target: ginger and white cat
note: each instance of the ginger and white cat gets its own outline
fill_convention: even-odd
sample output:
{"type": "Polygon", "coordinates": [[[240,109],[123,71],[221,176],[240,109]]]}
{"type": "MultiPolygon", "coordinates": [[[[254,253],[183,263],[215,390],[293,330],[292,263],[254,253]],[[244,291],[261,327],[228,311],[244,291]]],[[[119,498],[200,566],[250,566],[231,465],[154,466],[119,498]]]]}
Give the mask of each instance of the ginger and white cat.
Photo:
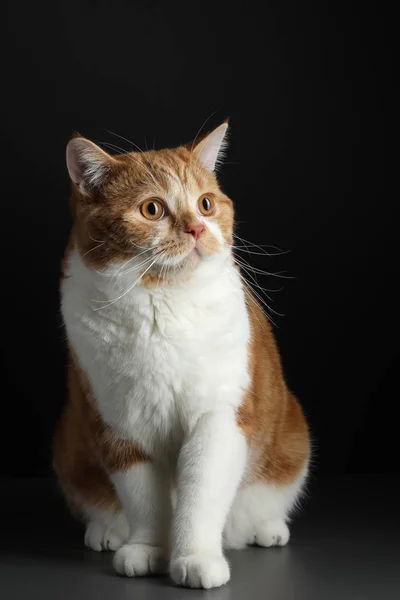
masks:
{"type": "Polygon", "coordinates": [[[221,586],[229,580],[230,570],[222,549],[239,549],[251,544],[269,547],[285,545],[289,538],[288,519],[305,482],[310,452],[308,429],[299,404],[285,384],[273,334],[264,313],[243,282],[232,257],[233,205],[219,187],[214,171],[223,148],[228,124],[224,123],[203,138],[179,148],[111,156],[83,137],[74,137],[67,146],[67,165],[72,184],[71,203],[74,225],[63,263],[62,310],[69,346],[69,395],[54,439],[54,465],[70,508],[86,522],[85,543],[94,550],[115,549],[114,565],[118,572],[132,577],[168,571],[176,584],[206,588],[221,586]]]}

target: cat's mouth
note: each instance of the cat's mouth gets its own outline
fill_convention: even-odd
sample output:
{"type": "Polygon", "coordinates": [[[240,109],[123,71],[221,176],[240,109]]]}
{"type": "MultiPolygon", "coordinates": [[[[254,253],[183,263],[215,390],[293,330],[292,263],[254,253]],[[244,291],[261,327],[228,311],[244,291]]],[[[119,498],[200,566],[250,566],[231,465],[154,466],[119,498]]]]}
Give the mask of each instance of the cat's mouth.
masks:
{"type": "Polygon", "coordinates": [[[183,249],[182,247],[178,249],[173,247],[165,251],[161,251],[160,262],[157,264],[173,267],[173,266],[181,268],[190,264],[202,258],[203,253],[200,247],[196,244],[189,248],[183,249]]]}
{"type": "Polygon", "coordinates": [[[202,255],[202,254],[200,250],[196,244],[191,251],[190,250],[189,255],[195,255],[197,254],[200,258],[202,255]]]}
{"type": "Polygon", "coordinates": [[[180,269],[195,268],[199,263],[220,252],[221,248],[220,243],[217,239],[211,238],[206,239],[192,240],[193,241],[186,240],[185,248],[183,243],[179,246],[172,245],[166,248],[164,252],[161,251],[160,264],[164,264],[171,267],[176,267],[180,269]]]}
{"type": "Polygon", "coordinates": [[[200,248],[196,245],[190,249],[186,252],[182,254],[181,255],[178,259],[180,265],[182,265],[187,264],[202,258],[203,254],[200,248]]]}
{"type": "Polygon", "coordinates": [[[205,244],[201,241],[197,241],[187,252],[181,255],[181,264],[185,263],[189,264],[192,263],[196,263],[208,257],[217,252],[219,248],[214,248],[216,247],[209,248],[207,243],[205,244]]]}

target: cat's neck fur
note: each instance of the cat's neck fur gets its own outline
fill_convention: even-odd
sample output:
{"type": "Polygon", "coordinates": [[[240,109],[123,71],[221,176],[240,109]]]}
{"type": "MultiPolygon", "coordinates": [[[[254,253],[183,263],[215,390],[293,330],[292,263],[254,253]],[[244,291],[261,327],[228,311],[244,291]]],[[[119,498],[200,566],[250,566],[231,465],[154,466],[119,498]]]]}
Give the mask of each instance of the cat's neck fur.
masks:
{"type": "Polygon", "coordinates": [[[192,273],[179,275],[171,282],[163,273],[158,279],[157,275],[150,285],[143,284],[141,276],[150,263],[141,267],[139,266],[144,260],[140,257],[135,258],[125,265],[114,266],[100,271],[86,265],[77,249],[71,253],[69,264],[69,274],[73,276],[78,287],[85,296],[87,301],[96,312],[103,313],[113,307],[135,305],[150,298],[160,303],[175,296],[186,295],[199,292],[211,284],[217,282],[221,278],[230,280],[235,287],[242,288],[240,281],[230,250],[226,249],[222,254],[203,259],[192,273]]]}

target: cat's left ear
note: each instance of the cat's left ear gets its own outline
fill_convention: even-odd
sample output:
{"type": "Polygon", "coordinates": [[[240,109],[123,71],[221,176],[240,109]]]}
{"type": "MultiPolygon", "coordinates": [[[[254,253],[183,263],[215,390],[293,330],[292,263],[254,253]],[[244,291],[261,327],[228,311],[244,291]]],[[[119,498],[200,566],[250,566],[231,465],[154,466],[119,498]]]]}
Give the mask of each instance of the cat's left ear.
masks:
{"type": "Polygon", "coordinates": [[[192,151],[197,157],[208,172],[213,172],[222,160],[227,144],[226,136],[228,128],[228,122],[226,121],[204,137],[197,144],[192,151]]]}
{"type": "Polygon", "coordinates": [[[74,137],[68,144],[66,150],[66,161],[70,179],[80,193],[84,196],[89,196],[95,190],[99,188],[115,169],[116,162],[114,158],[108,154],[92,142],[78,135],[74,137]]]}

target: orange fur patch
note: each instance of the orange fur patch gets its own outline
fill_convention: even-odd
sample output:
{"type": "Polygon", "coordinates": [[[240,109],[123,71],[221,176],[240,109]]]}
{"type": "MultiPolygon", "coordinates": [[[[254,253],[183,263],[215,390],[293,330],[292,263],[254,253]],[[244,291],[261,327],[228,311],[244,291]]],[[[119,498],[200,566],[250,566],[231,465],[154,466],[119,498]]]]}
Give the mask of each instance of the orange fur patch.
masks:
{"type": "Polygon", "coordinates": [[[299,404],[287,387],[283,376],[280,358],[271,327],[259,304],[247,288],[246,294],[251,330],[251,338],[249,346],[249,365],[251,384],[238,411],[238,423],[245,433],[249,444],[255,451],[256,464],[249,478],[254,481],[264,479],[276,485],[286,485],[294,481],[303,469],[310,454],[310,444],[307,424],[299,404]]]}
{"type": "Polygon", "coordinates": [[[55,433],[53,452],[54,459],[53,463],[61,486],[71,506],[77,508],[82,500],[92,506],[117,510],[121,507],[109,477],[111,473],[126,470],[136,463],[150,460],[135,443],[122,439],[113,428],[104,423],[95,405],[87,378],[81,370],[71,354],[68,370],[68,399],[55,433]]]}

